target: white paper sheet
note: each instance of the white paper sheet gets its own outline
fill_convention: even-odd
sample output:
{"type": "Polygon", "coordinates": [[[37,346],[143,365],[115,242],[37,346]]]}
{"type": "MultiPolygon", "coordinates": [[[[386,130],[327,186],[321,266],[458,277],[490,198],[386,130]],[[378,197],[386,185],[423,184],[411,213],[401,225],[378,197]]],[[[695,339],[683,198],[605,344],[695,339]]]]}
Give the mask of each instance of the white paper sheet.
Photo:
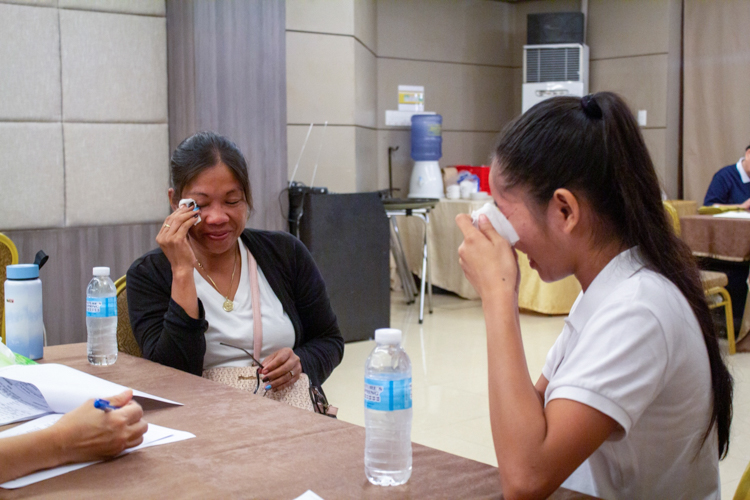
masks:
{"type": "MultiPolygon", "coordinates": [[[[28,419],[47,413],[67,413],[90,399],[105,398],[116,395],[128,388],[60,364],[40,364],[38,365],[12,365],[0,369],[0,380],[7,379],[5,383],[6,389],[4,393],[0,387],[0,426],[25,419],[23,418],[10,418],[25,412],[29,414],[28,419]],[[36,386],[49,407],[47,412],[38,407],[36,413],[32,412],[33,405],[24,404],[23,398],[12,396],[22,389],[18,388],[11,390],[12,380],[23,382],[36,386]]],[[[180,403],[139,391],[133,389],[133,395],[174,405],[182,405],[180,403]]]]}
{"type": "Polygon", "coordinates": [[[323,500],[322,497],[321,497],[312,491],[311,490],[307,490],[307,491],[295,499],[293,500],[323,500]]]}
{"type": "Polygon", "coordinates": [[[714,215],[714,217],[723,218],[749,219],[750,219],[750,212],[742,210],[744,211],[730,211],[714,215]]]}
{"type": "Polygon", "coordinates": [[[0,423],[7,424],[25,420],[46,414],[51,412],[51,409],[38,389],[32,384],[8,379],[0,378],[0,423]]]}
{"type": "MultiPolygon", "coordinates": [[[[196,437],[192,433],[171,429],[153,424],[149,424],[142,443],[137,446],[123,451],[120,456],[145,448],[190,439],[196,437]]],[[[0,484],[0,488],[13,489],[18,488],[95,464],[102,461],[94,461],[76,464],[71,464],[36,472],[15,480],[0,484]]],[[[63,415],[59,414],[52,414],[36,419],[0,433],[0,439],[24,434],[49,427],[58,421],[63,415]]]]}

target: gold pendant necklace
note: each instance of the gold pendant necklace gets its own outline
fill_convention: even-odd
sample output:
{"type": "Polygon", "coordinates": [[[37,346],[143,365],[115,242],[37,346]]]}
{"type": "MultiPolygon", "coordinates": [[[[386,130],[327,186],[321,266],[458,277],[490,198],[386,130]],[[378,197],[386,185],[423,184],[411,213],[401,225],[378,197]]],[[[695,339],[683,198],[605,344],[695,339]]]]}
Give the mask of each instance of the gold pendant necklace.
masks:
{"type": "MultiPolygon", "coordinates": [[[[233,301],[229,300],[228,295],[224,296],[225,300],[223,304],[223,310],[227,312],[233,311],[234,306],[233,301]]],[[[218,293],[222,295],[213,279],[210,276],[200,262],[196,259],[197,264],[204,272],[218,293]]],[[[235,251],[235,256],[232,274],[231,276],[229,293],[231,294],[236,267],[237,259],[237,254],[235,251]]]]}

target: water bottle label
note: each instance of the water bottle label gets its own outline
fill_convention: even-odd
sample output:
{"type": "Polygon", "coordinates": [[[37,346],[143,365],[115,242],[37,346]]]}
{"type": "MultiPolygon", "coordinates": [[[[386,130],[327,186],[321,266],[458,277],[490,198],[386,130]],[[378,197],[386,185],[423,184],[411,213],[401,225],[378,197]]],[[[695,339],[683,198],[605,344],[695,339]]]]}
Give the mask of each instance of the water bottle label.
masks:
{"type": "Polygon", "coordinates": [[[365,378],[365,408],[370,409],[384,411],[390,411],[410,409],[412,406],[412,379],[408,378],[396,380],[384,380],[365,378]]]}
{"type": "Polygon", "coordinates": [[[86,317],[96,317],[100,318],[105,317],[117,317],[117,304],[116,297],[105,297],[101,298],[87,298],[86,309],[86,317]]]}

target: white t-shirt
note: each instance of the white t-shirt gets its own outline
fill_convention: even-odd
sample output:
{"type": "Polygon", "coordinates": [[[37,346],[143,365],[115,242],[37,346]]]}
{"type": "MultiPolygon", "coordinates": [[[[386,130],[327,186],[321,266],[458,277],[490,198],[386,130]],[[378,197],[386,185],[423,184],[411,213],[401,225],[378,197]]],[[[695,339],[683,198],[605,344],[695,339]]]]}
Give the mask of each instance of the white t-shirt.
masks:
{"type": "MultiPolygon", "coordinates": [[[[234,309],[229,313],[223,310],[224,297],[195,269],[194,276],[198,297],[202,302],[209,327],[205,333],[206,347],[203,369],[218,367],[239,366],[248,366],[253,363],[244,352],[238,349],[220,345],[221,342],[244,348],[253,354],[253,312],[249,274],[248,249],[240,242],[241,265],[238,265],[239,285],[234,298],[234,309]]],[[[258,273],[263,331],[263,338],[260,361],[272,353],[284,347],[294,348],[295,334],[293,324],[259,266],[258,273]]]]}
{"type": "Polygon", "coordinates": [[[621,426],[563,483],[564,487],[607,499],[659,498],[719,499],[720,493],[717,431],[713,429],[705,443],[701,445],[712,411],[712,389],[708,355],[698,322],[687,301],[675,285],[661,275],[641,267],[636,248],[621,253],[605,267],[575,303],[560,336],[549,353],[542,373],[549,382],[545,394],[545,403],[560,398],[581,402],[613,418],[621,426]]]}

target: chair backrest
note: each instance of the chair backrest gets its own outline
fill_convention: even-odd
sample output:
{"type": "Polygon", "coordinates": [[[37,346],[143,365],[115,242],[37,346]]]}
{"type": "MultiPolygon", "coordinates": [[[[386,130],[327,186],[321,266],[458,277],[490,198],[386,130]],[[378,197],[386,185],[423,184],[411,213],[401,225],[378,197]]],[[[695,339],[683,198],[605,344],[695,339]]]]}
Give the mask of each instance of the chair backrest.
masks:
{"type": "Polygon", "coordinates": [[[749,464],[742,476],[739,483],[733,498],[733,500],[750,500],[750,464],[749,464]]]}
{"type": "Polygon", "coordinates": [[[5,302],[4,291],[4,283],[6,279],[6,266],[16,264],[18,263],[18,253],[15,245],[8,237],[1,233],[0,234],[0,336],[4,344],[6,342],[5,333],[4,306],[5,302]]]}
{"type": "Polygon", "coordinates": [[[142,352],[134,336],[130,322],[127,301],[126,276],[123,276],[115,282],[117,293],[117,302],[118,314],[117,333],[118,351],[138,357],[142,357],[142,352]]]}
{"type": "Polygon", "coordinates": [[[663,205],[672,223],[673,228],[677,236],[680,236],[681,232],[680,223],[679,217],[677,211],[673,205],[668,201],[664,201],[663,205]]]}

